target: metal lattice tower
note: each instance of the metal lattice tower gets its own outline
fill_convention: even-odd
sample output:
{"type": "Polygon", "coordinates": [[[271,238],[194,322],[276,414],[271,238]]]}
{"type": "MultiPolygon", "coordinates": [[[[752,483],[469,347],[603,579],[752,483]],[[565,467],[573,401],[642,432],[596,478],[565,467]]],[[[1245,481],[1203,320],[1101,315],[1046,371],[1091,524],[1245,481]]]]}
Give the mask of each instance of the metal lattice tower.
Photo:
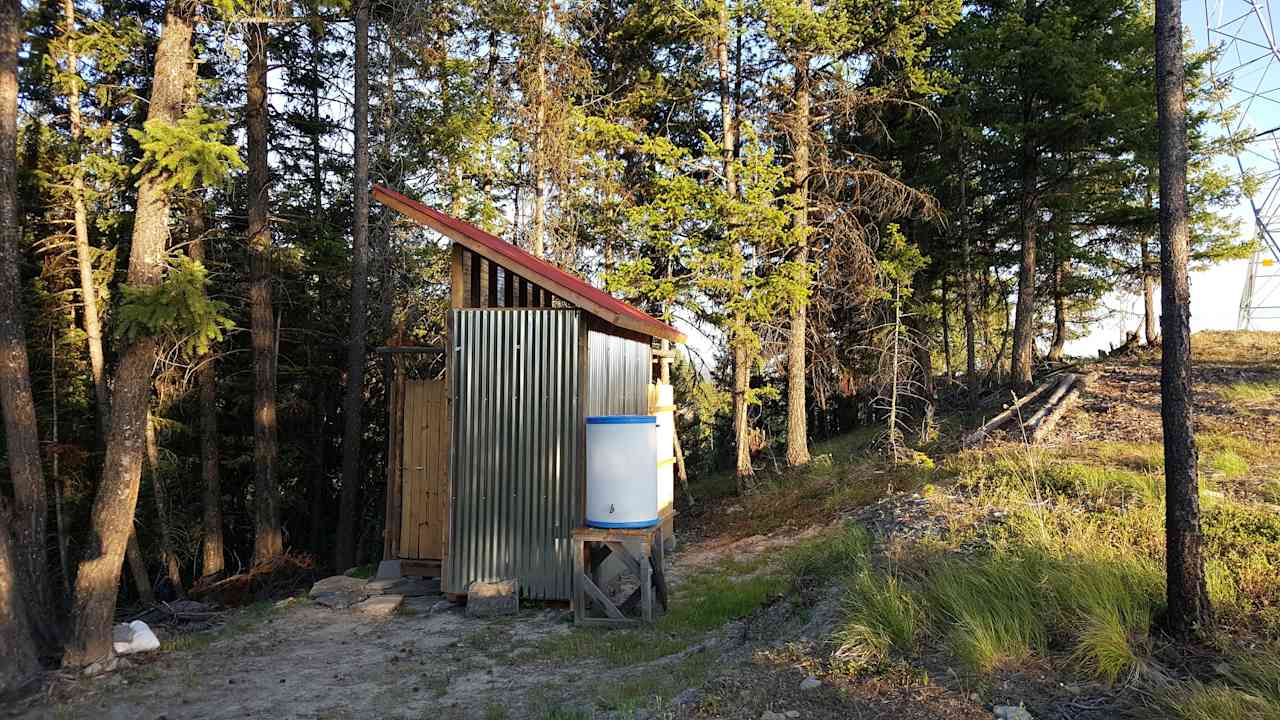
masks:
{"type": "Polygon", "coordinates": [[[1227,131],[1248,138],[1238,147],[1235,161],[1252,211],[1259,247],[1250,260],[1240,302],[1238,325],[1239,329],[1250,329],[1261,321],[1280,320],[1280,46],[1277,42],[1277,19],[1270,0],[1205,0],[1205,16],[1208,45],[1219,49],[1209,68],[1212,78],[1226,87],[1221,109],[1230,111],[1230,126],[1227,131]]]}

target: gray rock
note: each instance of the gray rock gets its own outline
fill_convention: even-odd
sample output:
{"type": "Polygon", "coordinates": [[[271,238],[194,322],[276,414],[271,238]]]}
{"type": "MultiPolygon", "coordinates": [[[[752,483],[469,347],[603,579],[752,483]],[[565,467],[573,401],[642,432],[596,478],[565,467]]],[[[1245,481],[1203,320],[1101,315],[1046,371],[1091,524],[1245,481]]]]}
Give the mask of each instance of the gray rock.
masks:
{"type": "Polygon", "coordinates": [[[812,675],[807,677],[800,683],[799,688],[802,691],[811,691],[820,688],[823,684],[819,679],[812,675]]]}
{"type": "Polygon", "coordinates": [[[793,720],[800,717],[801,713],[796,710],[789,710],[784,713],[786,717],[793,720]]]}
{"type": "Polygon", "coordinates": [[[401,578],[386,578],[384,579],[374,579],[367,582],[364,587],[365,591],[371,594],[380,594],[388,592],[388,590],[400,582],[401,578]]]}
{"type": "Polygon", "coordinates": [[[690,706],[696,704],[700,697],[700,692],[695,688],[689,688],[682,691],[673,698],[672,703],[676,707],[690,706]]]}
{"type": "Polygon", "coordinates": [[[373,596],[352,606],[353,611],[379,617],[388,617],[394,614],[400,607],[405,597],[401,595],[386,594],[373,596]]]}
{"type": "Polygon", "coordinates": [[[787,720],[787,716],[784,714],[766,710],[760,717],[759,720],[787,720]]]}
{"type": "Polygon", "coordinates": [[[1002,705],[993,707],[993,716],[998,720],[1035,720],[1033,715],[1021,705],[1016,706],[1002,705]]]}
{"type": "Polygon", "coordinates": [[[375,579],[399,579],[403,574],[401,561],[397,559],[391,560],[384,560],[380,562],[377,571],[375,575],[375,579]]]}
{"type": "Polygon", "coordinates": [[[514,578],[495,582],[473,582],[468,589],[466,611],[466,616],[475,618],[492,617],[515,614],[519,611],[518,592],[518,583],[514,578]]]}
{"type": "Polygon", "coordinates": [[[364,600],[368,597],[364,592],[357,592],[341,591],[339,592],[324,592],[313,595],[312,599],[316,604],[335,609],[346,609],[364,600]]]}
{"type": "Polygon", "coordinates": [[[364,594],[366,581],[362,579],[349,577],[344,575],[338,575],[325,578],[314,583],[309,593],[311,599],[316,599],[318,595],[328,593],[337,593],[342,592],[364,594]]]}

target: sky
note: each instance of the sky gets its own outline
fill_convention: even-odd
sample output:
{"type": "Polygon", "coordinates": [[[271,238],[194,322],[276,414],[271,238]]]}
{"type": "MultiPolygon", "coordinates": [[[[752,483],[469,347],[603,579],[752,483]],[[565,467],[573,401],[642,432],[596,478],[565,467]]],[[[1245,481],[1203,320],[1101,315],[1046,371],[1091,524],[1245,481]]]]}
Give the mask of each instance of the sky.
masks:
{"type": "MultiPolygon", "coordinates": [[[[1191,274],[1191,325],[1193,331],[1237,328],[1241,295],[1247,278],[1249,261],[1239,260],[1222,263],[1191,274]]],[[[1068,343],[1066,350],[1071,355],[1086,356],[1122,343],[1125,334],[1142,326],[1142,298],[1131,294],[1115,292],[1104,297],[1103,304],[1110,311],[1104,319],[1091,325],[1084,336],[1068,343]]],[[[1189,0],[1183,3],[1183,20],[1199,49],[1206,47],[1209,41],[1208,23],[1219,18],[1241,18],[1249,12],[1251,4],[1242,0],[1189,0]]],[[[1280,88],[1280,62],[1257,60],[1258,56],[1229,58],[1224,55],[1222,64],[1245,65],[1246,69],[1238,73],[1236,84],[1256,88],[1280,88]]],[[[1268,128],[1280,125],[1275,103],[1255,103],[1241,120],[1256,128],[1268,128]]],[[[1254,216],[1247,199],[1243,198],[1232,214],[1239,219],[1242,234],[1252,235],[1255,230],[1254,216]]],[[[1245,17],[1236,26],[1243,30],[1251,41],[1262,41],[1262,24],[1253,17],[1245,17]]],[[[1276,299],[1280,301],[1280,280],[1261,281],[1255,287],[1262,292],[1274,291],[1276,299]]],[[[1251,329],[1280,330],[1280,320],[1255,322],[1251,329]]],[[[1224,167],[1235,167],[1234,159],[1224,159],[1224,167]]]]}

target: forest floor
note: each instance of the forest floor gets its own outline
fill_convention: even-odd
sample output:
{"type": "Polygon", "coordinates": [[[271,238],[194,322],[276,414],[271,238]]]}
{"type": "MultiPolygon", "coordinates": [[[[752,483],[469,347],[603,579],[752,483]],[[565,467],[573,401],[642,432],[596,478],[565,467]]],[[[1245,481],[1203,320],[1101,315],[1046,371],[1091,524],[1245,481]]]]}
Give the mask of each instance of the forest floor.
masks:
{"type": "Polygon", "coordinates": [[[681,547],[671,556],[672,607],[651,630],[575,630],[563,609],[529,606],[514,618],[469,620],[457,609],[436,613],[425,598],[385,620],[321,607],[301,598],[232,611],[218,629],[168,638],[161,651],[136,657],[131,667],[95,678],[55,676],[44,696],[17,709],[25,717],[190,718],[535,718],[541,720],[663,718],[777,720],[786,718],[987,719],[1022,704],[1034,719],[1280,717],[1280,508],[1280,333],[1203,333],[1196,336],[1196,388],[1209,587],[1219,621],[1204,643],[1185,653],[1162,639],[1162,477],[1157,356],[1143,355],[1097,363],[1098,376],[1044,447],[999,437],[979,450],[958,451],[953,438],[982,418],[947,419],[917,466],[893,466],[879,456],[870,430],[817,444],[814,463],[802,472],[764,471],[753,494],[736,498],[730,477],[706,478],[694,488],[700,502],[680,518],[681,547]]]}

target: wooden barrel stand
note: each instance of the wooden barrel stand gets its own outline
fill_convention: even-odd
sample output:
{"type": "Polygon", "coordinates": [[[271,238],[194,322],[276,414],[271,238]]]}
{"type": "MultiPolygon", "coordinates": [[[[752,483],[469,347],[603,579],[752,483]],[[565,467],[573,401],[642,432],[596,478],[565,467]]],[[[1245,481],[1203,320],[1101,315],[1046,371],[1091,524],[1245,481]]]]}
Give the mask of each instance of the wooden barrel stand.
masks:
{"type": "Polygon", "coordinates": [[[638,623],[653,623],[655,597],[664,612],[668,608],[664,570],[664,545],[662,535],[663,522],[652,527],[633,529],[614,529],[579,527],[573,531],[574,571],[573,606],[575,623],[580,625],[629,626],[638,623]],[[600,566],[613,554],[620,558],[628,573],[638,580],[638,587],[622,603],[615,603],[598,583],[600,566]],[[636,554],[627,546],[640,547],[636,554]]]}

